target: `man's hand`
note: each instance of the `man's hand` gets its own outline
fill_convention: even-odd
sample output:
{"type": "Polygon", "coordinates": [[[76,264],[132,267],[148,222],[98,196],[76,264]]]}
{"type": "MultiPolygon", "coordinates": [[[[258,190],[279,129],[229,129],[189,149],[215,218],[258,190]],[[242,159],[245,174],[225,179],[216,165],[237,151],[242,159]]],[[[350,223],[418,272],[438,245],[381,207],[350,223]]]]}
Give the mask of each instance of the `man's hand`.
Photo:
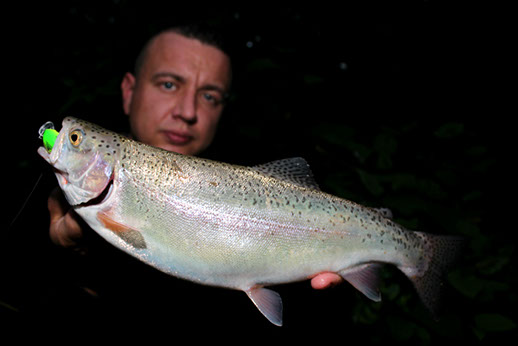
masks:
{"type": "Polygon", "coordinates": [[[74,248],[78,250],[80,249],[78,244],[83,236],[83,231],[79,222],[78,221],[78,216],[68,204],[64,196],[59,188],[55,188],[51,193],[48,200],[48,208],[50,215],[50,225],[49,232],[51,240],[57,245],[67,248],[74,248]]]}
{"type": "Polygon", "coordinates": [[[339,284],[343,281],[342,277],[337,274],[329,272],[325,272],[327,273],[322,273],[317,275],[311,279],[311,284],[314,289],[323,289],[335,286],[339,284]]]}

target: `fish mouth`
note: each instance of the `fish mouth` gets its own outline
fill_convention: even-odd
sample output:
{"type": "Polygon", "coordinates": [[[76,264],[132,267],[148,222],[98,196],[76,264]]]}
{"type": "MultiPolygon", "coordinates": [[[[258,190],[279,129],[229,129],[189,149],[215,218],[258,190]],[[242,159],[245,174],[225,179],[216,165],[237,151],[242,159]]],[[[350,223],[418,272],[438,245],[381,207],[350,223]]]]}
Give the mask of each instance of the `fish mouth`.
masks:
{"type": "Polygon", "coordinates": [[[39,147],[37,151],[40,156],[46,161],[50,164],[52,165],[51,158],[50,160],[50,155],[46,149],[42,146],[40,147],[39,147]]]}

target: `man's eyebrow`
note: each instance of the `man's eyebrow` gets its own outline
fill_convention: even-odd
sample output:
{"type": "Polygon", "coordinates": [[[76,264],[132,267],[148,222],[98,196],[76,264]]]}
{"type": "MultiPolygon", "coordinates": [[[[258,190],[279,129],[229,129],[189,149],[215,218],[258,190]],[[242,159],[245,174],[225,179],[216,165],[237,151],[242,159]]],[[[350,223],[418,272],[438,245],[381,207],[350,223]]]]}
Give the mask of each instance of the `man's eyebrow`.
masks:
{"type": "Polygon", "coordinates": [[[165,77],[173,78],[179,82],[183,83],[185,82],[185,78],[177,74],[169,72],[158,72],[154,74],[151,79],[154,80],[165,77]]]}
{"type": "Polygon", "coordinates": [[[222,88],[216,85],[209,84],[201,87],[200,90],[213,91],[219,92],[222,96],[226,96],[227,92],[222,88]]]}

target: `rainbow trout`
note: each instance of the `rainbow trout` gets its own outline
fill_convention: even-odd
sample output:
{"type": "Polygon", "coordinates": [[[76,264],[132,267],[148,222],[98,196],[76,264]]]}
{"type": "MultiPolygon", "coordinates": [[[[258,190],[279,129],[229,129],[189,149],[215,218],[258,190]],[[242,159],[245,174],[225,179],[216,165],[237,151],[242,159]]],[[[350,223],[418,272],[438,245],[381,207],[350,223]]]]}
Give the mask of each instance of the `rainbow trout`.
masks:
{"type": "Polygon", "coordinates": [[[82,120],[69,117],[63,120],[62,128],[51,148],[39,147],[38,152],[54,169],[59,185],[70,204],[89,226],[109,242],[146,263],[166,273],[201,284],[217,286],[244,291],[267,319],[275,325],[282,325],[282,302],[279,295],[265,286],[304,280],[325,272],[337,273],[370,299],[377,301],[381,299],[376,283],[380,265],[386,263],[395,265],[411,280],[425,305],[433,311],[436,305],[442,273],[455,257],[459,243],[456,237],[440,236],[410,231],[397,224],[381,212],[323,192],[317,186],[306,162],[300,158],[281,160],[252,167],[245,167],[177,154],[137,142],[82,120]]]}

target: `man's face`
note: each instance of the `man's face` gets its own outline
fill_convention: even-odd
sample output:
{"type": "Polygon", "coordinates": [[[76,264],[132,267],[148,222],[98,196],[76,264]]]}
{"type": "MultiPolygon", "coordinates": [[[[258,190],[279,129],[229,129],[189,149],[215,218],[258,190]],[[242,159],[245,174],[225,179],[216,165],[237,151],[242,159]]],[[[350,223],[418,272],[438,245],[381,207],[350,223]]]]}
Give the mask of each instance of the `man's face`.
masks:
{"type": "Polygon", "coordinates": [[[210,144],[214,136],[224,105],[224,96],[230,86],[231,70],[229,58],[221,51],[215,47],[204,44],[197,40],[188,38],[176,33],[163,33],[154,39],[150,45],[140,71],[137,76],[126,74],[122,83],[124,112],[129,116],[132,133],[139,141],[171,151],[191,155],[198,154],[210,144]]]}

